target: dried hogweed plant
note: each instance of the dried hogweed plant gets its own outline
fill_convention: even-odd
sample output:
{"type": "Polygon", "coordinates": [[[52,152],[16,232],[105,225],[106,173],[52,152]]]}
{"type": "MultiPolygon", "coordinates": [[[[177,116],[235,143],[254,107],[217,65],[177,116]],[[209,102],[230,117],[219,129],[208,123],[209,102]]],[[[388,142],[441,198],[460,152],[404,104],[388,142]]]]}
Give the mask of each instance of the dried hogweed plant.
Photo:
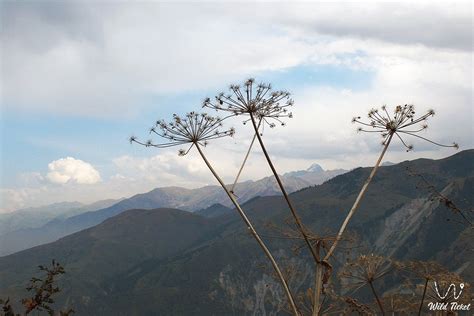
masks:
{"type": "Polygon", "coordinates": [[[293,113],[287,110],[293,105],[293,101],[289,97],[290,93],[283,91],[272,91],[271,84],[256,84],[254,79],[245,80],[244,87],[237,85],[231,85],[229,89],[231,93],[226,94],[223,92],[216,96],[213,100],[206,98],[203,103],[203,107],[207,107],[220,111],[228,112],[235,116],[244,115],[249,115],[254,118],[248,118],[242,123],[246,124],[250,121],[254,123],[255,133],[251,141],[247,152],[232,187],[233,190],[245,165],[257,135],[262,136],[265,126],[273,128],[278,124],[285,125],[282,119],[286,117],[291,118],[293,113]],[[253,121],[258,120],[257,124],[253,121]]]}
{"type": "MultiPolygon", "coordinates": [[[[368,114],[369,122],[363,121],[361,117],[354,117],[351,122],[362,125],[356,129],[360,132],[375,133],[381,135],[383,148],[381,153],[378,158],[368,177],[364,183],[358,195],[341,226],[337,234],[334,242],[324,257],[323,262],[328,263],[337,246],[341,240],[344,232],[350,220],[358,208],[362,199],[366,192],[370,183],[374,177],[391,142],[395,135],[407,149],[407,151],[414,149],[412,145],[408,145],[404,138],[406,136],[413,136],[439,146],[446,147],[452,147],[458,149],[458,144],[454,143],[451,145],[444,145],[433,141],[427,138],[417,135],[417,133],[426,130],[428,126],[426,123],[427,119],[434,116],[435,112],[430,110],[417,118],[414,105],[397,105],[391,115],[386,106],[382,106],[381,110],[375,109],[370,110],[368,114]]],[[[316,289],[320,289],[322,280],[319,277],[316,289]]]]}
{"type": "Polygon", "coordinates": [[[344,265],[339,274],[342,284],[342,286],[354,292],[365,286],[369,286],[382,314],[385,314],[382,302],[379,297],[374,286],[374,281],[381,279],[389,273],[393,271],[393,266],[391,260],[381,256],[370,254],[372,255],[362,255],[352,261],[350,261],[344,265]]]}
{"type": "Polygon", "coordinates": [[[288,110],[293,105],[293,101],[290,97],[290,93],[285,91],[272,91],[271,84],[255,84],[255,79],[247,79],[243,86],[237,85],[231,85],[228,94],[222,93],[218,94],[213,100],[206,98],[203,103],[203,107],[211,108],[220,111],[226,111],[236,116],[243,115],[250,115],[251,117],[245,120],[244,124],[252,120],[252,117],[261,120],[271,128],[276,126],[276,122],[285,125],[282,119],[286,117],[291,118],[293,113],[288,110]]]}
{"type": "Polygon", "coordinates": [[[250,220],[236,199],[234,194],[228,189],[205,155],[201,147],[206,147],[209,141],[234,135],[235,131],[233,128],[222,130],[222,119],[210,116],[204,113],[200,114],[194,112],[190,112],[183,118],[177,115],[173,115],[173,121],[169,123],[162,121],[157,121],[155,125],[150,130],[150,134],[155,134],[167,140],[167,142],[161,143],[156,143],[151,140],[144,142],[140,141],[134,136],[130,137],[130,142],[139,144],[148,147],[166,148],[174,146],[187,146],[187,149],[179,149],[179,155],[184,156],[195,146],[201,157],[215,178],[226,193],[233,204],[252,235],[256,240],[271,263],[283,287],[289,302],[292,311],[295,315],[299,315],[295,301],[281,270],[270,251],[255,229],[250,220]]]}
{"type": "Polygon", "coordinates": [[[154,134],[159,136],[168,140],[168,142],[162,143],[155,143],[151,140],[144,142],[139,141],[135,136],[130,137],[130,142],[140,144],[147,147],[151,147],[164,148],[176,146],[188,146],[188,149],[179,149],[178,154],[183,157],[190,151],[193,146],[206,146],[210,140],[216,139],[228,136],[233,136],[236,131],[232,128],[225,130],[221,130],[223,123],[223,119],[210,116],[205,113],[199,114],[195,112],[190,112],[183,118],[175,114],[173,116],[173,121],[168,123],[163,120],[159,120],[150,130],[150,134],[154,134]]]}
{"type": "Polygon", "coordinates": [[[433,281],[438,275],[449,274],[448,270],[439,264],[435,262],[429,261],[410,261],[406,262],[398,262],[394,263],[395,267],[409,278],[409,279],[422,280],[423,283],[422,288],[422,293],[420,302],[418,306],[418,315],[421,315],[429,283],[433,281]]]}
{"type": "Polygon", "coordinates": [[[230,85],[229,94],[221,93],[214,97],[214,99],[206,98],[203,103],[203,107],[211,108],[217,111],[224,111],[234,116],[249,115],[250,117],[245,119],[243,123],[246,124],[250,121],[254,124],[255,133],[252,139],[248,150],[235,181],[233,188],[235,187],[235,183],[238,179],[247,160],[256,138],[263,136],[263,131],[266,125],[273,129],[277,124],[284,125],[283,118],[292,118],[292,112],[287,111],[293,104],[293,100],[290,99],[290,94],[285,91],[272,91],[271,85],[267,84],[255,84],[255,79],[248,79],[242,87],[238,85],[230,85]]]}
{"type": "MultiPolygon", "coordinates": [[[[277,91],[273,90],[270,84],[256,84],[254,79],[247,79],[242,86],[238,85],[231,85],[227,94],[222,92],[213,98],[215,99],[206,98],[203,103],[203,107],[211,108],[220,111],[224,111],[232,114],[236,116],[249,116],[244,120],[244,124],[251,121],[254,131],[254,138],[251,143],[251,147],[256,137],[287,204],[291,213],[298,230],[304,239],[306,246],[309,250],[318,267],[316,277],[322,280],[324,271],[332,270],[328,262],[321,262],[319,254],[311,242],[310,234],[308,230],[304,225],[290,199],[287,192],[264,144],[262,137],[265,126],[273,128],[278,125],[285,126],[286,124],[283,120],[286,118],[292,118],[293,114],[290,110],[294,103],[290,97],[290,93],[286,91],[277,91]]],[[[315,300],[313,315],[319,314],[319,296],[315,300]]],[[[319,282],[315,280],[315,285],[319,282]]]]}
{"type": "Polygon", "coordinates": [[[385,106],[382,106],[381,110],[375,109],[370,110],[368,114],[369,122],[362,121],[361,117],[356,117],[352,119],[353,123],[363,125],[357,129],[361,132],[376,133],[381,135],[383,139],[383,148],[369,176],[366,180],[349,212],[340,228],[335,241],[326,255],[325,260],[328,260],[333,253],[339,242],[351,218],[354,214],[367,190],[370,183],[376,173],[387,150],[394,136],[396,136],[408,150],[412,150],[414,146],[408,145],[403,137],[408,136],[413,136],[429,142],[436,145],[444,147],[452,147],[458,149],[458,144],[454,143],[451,145],[444,145],[433,141],[427,138],[418,135],[416,134],[427,129],[426,121],[436,113],[431,109],[423,115],[416,117],[415,109],[413,105],[397,105],[391,115],[385,106]]]}
{"type": "Polygon", "coordinates": [[[360,117],[354,117],[352,120],[353,123],[357,123],[363,126],[358,128],[359,132],[379,133],[383,139],[382,145],[388,145],[394,135],[399,139],[409,152],[414,146],[407,143],[402,136],[412,136],[423,140],[438,146],[445,147],[453,147],[457,149],[459,147],[457,143],[453,143],[452,145],[447,145],[436,142],[416,134],[427,129],[428,125],[426,123],[427,119],[435,115],[435,111],[431,109],[426,112],[425,114],[415,118],[415,106],[406,104],[405,106],[397,105],[392,115],[387,111],[386,105],[381,107],[381,111],[377,109],[370,110],[368,114],[369,122],[363,122],[360,117]]]}
{"type": "Polygon", "coordinates": [[[426,177],[421,174],[414,171],[407,167],[407,171],[410,176],[417,177],[420,181],[420,185],[416,187],[419,188],[424,189],[430,193],[431,199],[437,201],[444,206],[454,214],[461,216],[462,220],[460,223],[469,227],[474,228],[473,219],[474,213],[474,209],[463,209],[457,206],[457,204],[444,193],[439,191],[426,177]]]}

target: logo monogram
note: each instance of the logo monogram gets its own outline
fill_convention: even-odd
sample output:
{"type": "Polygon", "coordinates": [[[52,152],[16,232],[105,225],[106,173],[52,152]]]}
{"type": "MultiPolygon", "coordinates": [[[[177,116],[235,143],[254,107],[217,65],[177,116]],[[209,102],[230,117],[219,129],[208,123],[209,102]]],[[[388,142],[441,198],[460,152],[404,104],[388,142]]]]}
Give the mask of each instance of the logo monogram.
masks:
{"type": "Polygon", "coordinates": [[[440,299],[445,299],[448,295],[451,290],[452,287],[453,291],[453,296],[456,301],[460,296],[462,293],[464,287],[464,283],[460,283],[459,286],[460,290],[458,294],[456,294],[456,285],[453,283],[450,284],[447,290],[444,294],[441,294],[437,283],[435,280],[434,285],[436,293],[440,299]]]}

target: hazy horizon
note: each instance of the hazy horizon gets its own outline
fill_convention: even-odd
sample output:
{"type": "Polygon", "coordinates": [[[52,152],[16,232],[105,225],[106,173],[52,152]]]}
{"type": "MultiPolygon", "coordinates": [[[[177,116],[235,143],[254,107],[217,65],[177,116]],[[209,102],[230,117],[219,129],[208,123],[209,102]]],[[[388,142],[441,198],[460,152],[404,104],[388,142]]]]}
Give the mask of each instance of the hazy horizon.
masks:
{"type": "MultiPolygon", "coordinates": [[[[1,2],[2,76],[0,212],[70,200],[87,203],[108,198],[126,197],[158,187],[173,186],[197,187],[217,184],[194,152],[179,158],[177,149],[157,150],[130,145],[127,140],[132,133],[146,140],[149,127],[158,119],[170,119],[172,114],[201,109],[202,99],[226,90],[231,83],[239,83],[249,77],[272,84],[274,88],[290,91],[295,102],[293,119],[287,120],[287,126],[265,130],[264,137],[280,173],[301,170],[316,162],[326,169],[345,168],[372,165],[380,149],[380,138],[356,133],[350,119],[380,105],[414,104],[420,113],[434,107],[436,113],[424,135],[443,143],[459,142],[461,150],[474,148],[472,104],[472,5],[468,2],[441,4],[400,2],[396,3],[259,3],[252,6],[233,3],[183,3],[11,2],[1,2]]],[[[250,141],[251,131],[238,120],[228,122],[238,130],[232,141],[215,141],[205,149],[226,181],[231,181],[250,141]]],[[[393,144],[385,160],[395,162],[420,158],[443,158],[455,153],[450,149],[441,149],[413,139],[414,151],[407,153],[399,141],[393,144]]],[[[261,155],[257,146],[252,153],[255,157],[243,172],[242,180],[254,180],[270,175],[269,170],[260,167],[261,155]]]]}

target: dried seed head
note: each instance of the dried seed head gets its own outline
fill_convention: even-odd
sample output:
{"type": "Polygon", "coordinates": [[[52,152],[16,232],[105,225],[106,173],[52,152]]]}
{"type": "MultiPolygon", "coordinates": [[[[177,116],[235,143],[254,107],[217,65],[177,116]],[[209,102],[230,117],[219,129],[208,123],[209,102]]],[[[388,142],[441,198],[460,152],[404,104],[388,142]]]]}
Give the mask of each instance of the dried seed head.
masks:
{"type": "Polygon", "coordinates": [[[235,129],[231,128],[223,131],[219,130],[222,126],[222,119],[210,116],[205,113],[199,114],[195,112],[191,112],[182,117],[174,114],[171,122],[167,122],[163,120],[157,121],[155,126],[150,129],[150,133],[153,133],[168,140],[168,142],[162,143],[155,143],[151,140],[144,142],[139,141],[135,136],[130,137],[130,143],[134,142],[142,145],[148,147],[166,148],[169,147],[183,145],[190,145],[187,150],[179,149],[178,154],[182,156],[186,155],[195,144],[206,146],[210,140],[235,135],[235,129]]]}
{"type": "Polygon", "coordinates": [[[418,279],[433,280],[437,275],[441,274],[448,273],[447,269],[439,264],[433,261],[407,261],[403,262],[398,262],[394,263],[395,268],[405,275],[409,278],[418,279]]]}
{"type": "Polygon", "coordinates": [[[383,139],[382,145],[387,145],[387,140],[395,135],[402,143],[408,151],[412,150],[413,146],[406,143],[403,137],[408,135],[416,137],[442,147],[452,147],[458,149],[459,146],[455,143],[452,145],[446,145],[438,143],[416,134],[428,128],[426,122],[429,117],[434,116],[435,112],[431,109],[419,117],[415,117],[416,112],[413,105],[405,104],[396,106],[392,114],[389,113],[386,106],[382,106],[380,111],[374,108],[369,111],[368,114],[369,122],[363,122],[360,117],[354,117],[351,122],[363,125],[363,127],[358,128],[358,132],[366,132],[379,133],[383,139]]]}
{"type": "Polygon", "coordinates": [[[382,278],[393,270],[392,261],[382,256],[372,254],[370,255],[362,255],[352,261],[346,263],[339,274],[343,286],[355,291],[366,285],[371,283],[378,279],[382,278]]]}
{"type": "Polygon", "coordinates": [[[285,91],[271,91],[271,84],[255,84],[255,79],[252,78],[245,81],[242,86],[234,85],[230,85],[230,94],[226,95],[223,93],[218,94],[213,100],[206,98],[203,102],[203,107],[208,107],[218,111],[220,110],[229,112],[236,116],[245,114],[254,116],[262,121],[271,127],[276,125],[271,121],[276,121],[283,124],[282,118],[292,118],[293,114],[287,110],[289,107],[293,106],[294,102],[290,97],[290,93],[285,91]]]}

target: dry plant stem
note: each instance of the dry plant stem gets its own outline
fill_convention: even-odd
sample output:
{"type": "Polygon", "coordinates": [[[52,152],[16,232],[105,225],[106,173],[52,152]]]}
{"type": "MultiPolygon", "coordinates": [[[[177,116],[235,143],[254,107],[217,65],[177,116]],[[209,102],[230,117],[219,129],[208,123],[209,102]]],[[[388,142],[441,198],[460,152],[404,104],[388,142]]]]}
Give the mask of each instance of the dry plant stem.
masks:
{"type": "MultiPolygon", "coordinates": [[[[383,158],[389,146],[393,136],[393,132],[387,140],[381,153],[378,159],[369,176],[365,182],[351,209],[348,214],[343,223],[337,235],[335,240],[330,249],[325,256],[323,261],[327,262],[333,253],[335,249],[342,237],[347,225],[351,218],[354,214],[358,207],[370,183],[378,169],[383,158]]],[[[320,297],[322,289],[322,279],[317,277],[316,279],[315,294],[315,304],[313,314],[315,316],[314,311],[319,311],[319,307],[320,297]]],[[[323,273],[318,271],[317,271],[317,273],[323,273]]]]}
{"type": "Polygon", "coordinates": [[[321,307],[322,307],[320,302],[321,298],[322,286],[323,266],[323,265],[318,263],[316,267],[316,269],[315,274],[316,272],[315,285],[314,298],[313,311],[312,315],[314,316],[318,316],[320,313],[321,307]]]}
{"type": "Polygon", "coordinates": [[[421,315],[422,309],[427,288],[429,279],[426,279],[425,282],[423,293],[419,308],[418,315],[418,316],[421,315]]]}
{"type": "Polygon", "coordinates": [[[341,239],[346,227],[352,216],[353,216],[366,192],[369,185],[378,169],[383,158],[389,146],[393,136],[393,132],[387,140],[381,153],[378,159],[369,176],[365,182],[354,203],[352,207],[344,221],[337,235],[335,240],[330,249],[325,256],[324,261],[327,261],[330,257],[341,239]]]}
{"type": "Polygon", "coordinates": [[[293,296],[285,279],[278,265],[267,247],[256,231],[248,218],[245,213],[242,209],[232,193],[228,190],[224,183],[213,168],[202,151],[199,144],[195,143],[196,147],[207,166],[225,191],[237,210],[253,236],[256,240],[270,261],[282,284],[289,301],[292,310],[294,315],[299,316],[300,314],[296,306],[293,296]]]}
{"type": "MultiPolygon", "coordinates": [[[[243,169],[247,161],[252,148],[256,137],[257,132],[256,132],[253,137],[243,161],[241,166],[237,174],[233,184],[231,188],[230,192],[234,193],[234,190],[243,169]]],[[[257,130],[259,129],[261,124],[261,119],[258,124],[257,130]]]]}
{"type": "Polygon", "coordinates": [[[369,282],[370,287],[374,295],[374,297],[375,297],[382,314],[382,315],[386,315],[385,314],[383,307],[377,294],[374,287],[372,282],[369,282]]]}
{"type": "Polygon", "coordinates": [[[287,193],[277,172],[273,164],[265,147],[262,139],[258,131],[258,127],[255,121],[253,114],[250,114],[251,120],[258,140],[268,163],[273,173],[281,191],[289,207],[296,224],[297,224],[298,229],[301,233],[307,245],[310,250],[312,255],[316,262],[319,262],[318,257],[310,241],[305,229],[290,200],[287,193]]]}
{"type": "MultiPolygon", "coordinates": [[[[316,272],[315,288],[318,292],[317,282],[318,276],[320,280],[319,283],[323,282],[322,281],[322,271],[323,267],[320,263],[319,257],[311,243],[304,227],[297,213],[290,200],[288,195],[276,170],[270,158],[262,139],[260,134],[254,117],[252,113],[250,113],[250,117],[258,140],[262,150],[269,165],[277,182],[280,189],[285,199],[300,233],[301,233],[315,261],[317,267],[316,272]]],[[[318,315],[319,309],[319,300],[320,294],[316,292],[315,295],[315,304],[313,308],[313,315],[318,315]]],[[[318,288],[321,290],[321,287],[318,288]]]]}

